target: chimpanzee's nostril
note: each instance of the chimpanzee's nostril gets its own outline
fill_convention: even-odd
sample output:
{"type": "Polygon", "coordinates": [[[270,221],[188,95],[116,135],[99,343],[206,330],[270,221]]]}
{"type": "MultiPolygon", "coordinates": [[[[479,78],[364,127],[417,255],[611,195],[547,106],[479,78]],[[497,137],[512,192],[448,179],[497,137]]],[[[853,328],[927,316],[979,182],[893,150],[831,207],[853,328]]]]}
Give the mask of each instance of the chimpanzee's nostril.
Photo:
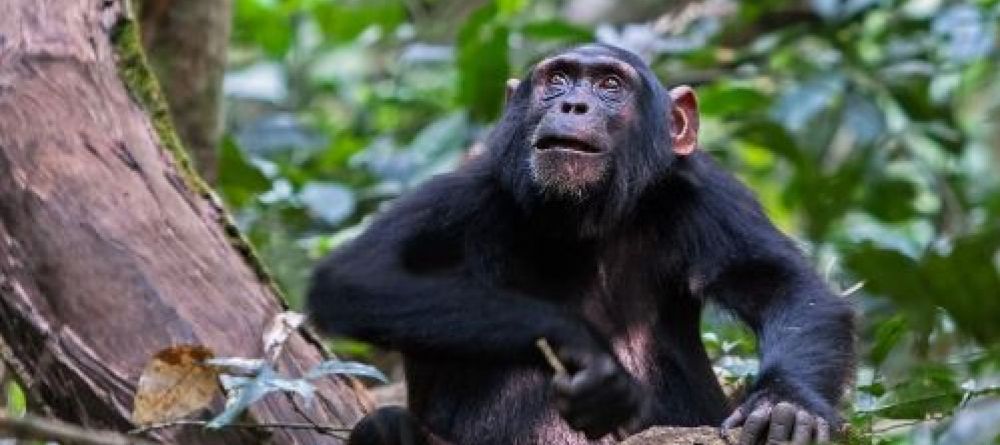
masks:
{"type": "Polygon", "coordinates": [[[560,108],[561,112],[568,114],[585,114],[588,112],[589,108],[587,104],[583,102],[579,102],[575,103],[569,101],[561,103],[560,108]]]}

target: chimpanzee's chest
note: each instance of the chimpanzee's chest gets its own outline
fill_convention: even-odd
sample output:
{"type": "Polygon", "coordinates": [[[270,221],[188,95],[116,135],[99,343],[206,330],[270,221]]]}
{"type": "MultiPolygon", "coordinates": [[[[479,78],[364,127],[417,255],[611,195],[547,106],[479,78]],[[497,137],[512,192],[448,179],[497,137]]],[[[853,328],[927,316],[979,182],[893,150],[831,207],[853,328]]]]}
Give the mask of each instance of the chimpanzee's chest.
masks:
{"type": "Polygon", "coordinates": [[[639,237],[622,240],[617,238],[614,242],[591,243],[530,239],[520,240],[507,247],[497,262],[499,268],[490,272],[489,280],[498,280],[498,285],[532,297],[580,309],[596,322],[606,319],[624,318],[631,321],[638,315],[647,313],[659,303],[686,297],[687,279],[683,259],[655,247],[654,243],[639,237]]]}
{"type": "Polygon", "coordinates": [[[644,380],[655,372],[655,361],[662,347],[671,340],[663,337],[665,333],[661,327],[662,317],[669,318],[672,305],[669,301],[687,297],[666,282],[683,281],[683,277],[670,278],[660,273],[665,271],[651,260],[652,255],[621,255],[592,246],[566,246],[537,244],[514,251],[501,285],[528,296],[548,301],[564,307],[584,319],[606,339],[621,362],[637,378],[644,380]]]}

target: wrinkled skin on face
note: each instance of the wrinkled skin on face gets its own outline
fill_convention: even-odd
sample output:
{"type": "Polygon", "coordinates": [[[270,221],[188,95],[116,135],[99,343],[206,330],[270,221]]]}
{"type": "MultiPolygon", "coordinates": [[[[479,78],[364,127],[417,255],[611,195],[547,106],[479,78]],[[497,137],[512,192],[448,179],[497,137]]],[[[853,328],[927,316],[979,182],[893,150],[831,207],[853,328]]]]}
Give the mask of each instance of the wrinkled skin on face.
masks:
{"type": "Polygon", "coordinates": [[[641,79],[631,66],[611,56],[572,52],[545,60],[538,64],[532,74],[532,111],[542,115],[529,140],[531,149],[530,162],[532,178],[547,193],[575,200],[581,200],[608,179],[614,150],[623,148],[637,108],[636,93],[641,87],[641,79]]]}
{"type": "Polygon", "coordinates": [[[696,99],[691,88],[683,86],[667,91],[642,60],[627,51],[602,45],[587,45],[557,54],[538,63],[522,81],[511,79],[507,85],[507,109],[487,145],[495,148],[491,154],[494,165],[507,166],[498,170],[503,183],[528,214],[547,215],[537,219],[555,227],[554,231],[575,236],[595,237],[618,225],[632,213],[643,195],[667,176],[676,159],[690,155],[696,146],[698,123],[696,99]]]}

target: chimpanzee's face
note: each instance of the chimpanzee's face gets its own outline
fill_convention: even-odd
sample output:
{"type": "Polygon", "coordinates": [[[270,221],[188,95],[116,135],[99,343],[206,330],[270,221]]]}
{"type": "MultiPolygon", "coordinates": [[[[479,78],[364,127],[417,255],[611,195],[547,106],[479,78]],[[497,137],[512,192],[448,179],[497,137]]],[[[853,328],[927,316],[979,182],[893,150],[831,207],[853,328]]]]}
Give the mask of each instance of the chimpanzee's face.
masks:
{"type": "Polygon", "coordinates": [[[637,112],[637,99],[641,83],[639,75],[631,65],[609,54],[601,47],[583,47],[543,60],[533,69],[531,79],[531,97],[528,113],[538,122],[529,136],[531,150],[529,161],[533,180],[545,193],[579,201],[604,184],[610,175],[616,150],[627,150],[628,131],[637,112]]]}

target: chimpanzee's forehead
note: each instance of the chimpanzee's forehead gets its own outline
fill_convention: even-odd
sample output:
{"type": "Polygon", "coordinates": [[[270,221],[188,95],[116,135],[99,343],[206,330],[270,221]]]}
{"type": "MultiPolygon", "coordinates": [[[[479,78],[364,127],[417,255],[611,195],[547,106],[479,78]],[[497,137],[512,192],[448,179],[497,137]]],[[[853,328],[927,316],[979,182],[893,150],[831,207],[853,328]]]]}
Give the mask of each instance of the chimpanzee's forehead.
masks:
{"type": "Polygon", "coordinates": [[[648,68],[645,62],[637,55],[625,49],[603,44],[587,44],[570,49],[560,54],[572,54],[581,56],[600,57],[600,56],[614,58],[633,66],[636,70],[644,70],[648,68]]]}
{"type": "Polygon", "coordinates": [[[616,67],[618,71],[635,79],[656,79],[651,74],[648,65],[638,56],[628,50],[604,44],[595,43],[575,47],[553,54],[537,63],[534,68],[539,71],[543,71],[553,66],[558,66],[565,62],[582,65],[597,65],[605,67],[616,67]]]}
{"type": "Polygon", "coordinates": [[[640,72],[647,69],[644,63],[633,54],[627,51],[604,45],[594,44],[573,48],[553,55],[542,60],[536,65],[536,69],[543,72],[550,67],[557,66],[565,66],[565,64],[595,66],[613,68],[622,73],[635,79],[640,79],[640,72]]]}

